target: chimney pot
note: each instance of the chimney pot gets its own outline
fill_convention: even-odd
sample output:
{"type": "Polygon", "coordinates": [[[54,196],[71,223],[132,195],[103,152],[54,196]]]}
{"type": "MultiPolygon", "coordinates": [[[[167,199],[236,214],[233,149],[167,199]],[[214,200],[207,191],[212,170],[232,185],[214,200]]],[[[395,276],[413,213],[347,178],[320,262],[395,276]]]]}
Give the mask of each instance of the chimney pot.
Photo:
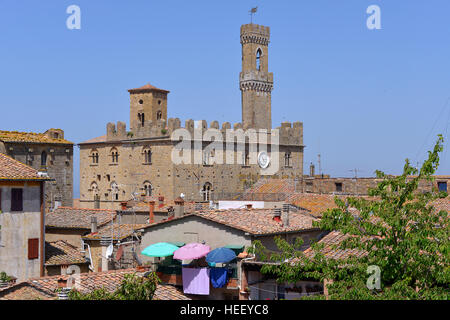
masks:
{"type": "Polygon", "coordinates": [[[175,204],[174,213],[175,218],[178,218],[183,216],[184,214],[184,200],[180,197],[178,197],[178,198],[174,200],[175,204]]]}
{"type": "Polygon", "coordinates": [[[281,209],[279,208],[275,208],[273,211],[274,217],[273,215],[273,220],[277,221],[278,222],[282,221],[281,220],[281,209]]]}
{"type": "Polygon", "coordinates": [[[91,233],[96,233],[97,231],[97,217],[92,216],[91,219],[91,233]]]}

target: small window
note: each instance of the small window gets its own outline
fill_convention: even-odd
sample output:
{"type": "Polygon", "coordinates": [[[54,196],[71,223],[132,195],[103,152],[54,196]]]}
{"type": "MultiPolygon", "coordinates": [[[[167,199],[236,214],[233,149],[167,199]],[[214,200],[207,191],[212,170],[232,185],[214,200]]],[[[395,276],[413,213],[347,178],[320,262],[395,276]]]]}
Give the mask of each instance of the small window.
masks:
{"type": "Polygon", "coordinates": [[[143,154],[144,152],[144,163],[147,164],[151,164],[152,158],[152,153],[150,149],[149,148],[145,148],[147,149],[144,149],[143,154]]]}
{"type": "Polygon", "coordinates": [[[145,183],[144,181],[144,192],[146,196],[151,196],[152,194],[152,186],[150,182],[146,181],[145,183]]]}
{"type": "Polygon", "coordinates": [[[256,61],[256,68],[259,72],[261,69],[261,59],[262,53],[261,49],[259,49],[257,50],[256,61]]]}
{"type": "Polygon", "coordinates": [[[44,150],[41,154],[41,166],[45,167],[47,164],[47,154],[44,150]]]}
{"type": "Polygon", "coordinates": [[[143,104],[143,100],[141,100],[143,99],[139,100],[139,104],[143,105],[141,104],[143,104]]]}
{"type": "Polygon", "coordinates": [[[335,183],[336,191],[337,192],[342,192],[343,187],[342,183],[335,183]]]}
{"type": "Polygon", "coordinates": [[[438,190],[441,192],[447,192],[448,188],[447,190],[447,182],[438,182],[438,190]]]}
{"type": "Polygon", "coordinates": [[[12,188],[14,189],[11,189],[11,210],[12,212],[23,211],[23,189],[16,188],[12,188]]]}
{"type": "Polygon", "coordinates": [[[117,193],[115,193],[115,200],[119,200],[119,194],[117,193]]]}
{"type": "Polygon", "coordinates": [[[91,151],[92,163],[94,164],[98,164],[99,158],[99,156],[98,151],[94,150],[91,151]]]}
{"type": "Polygon", "coordinates": [[[286,152],[285,155],[285,167],[291,167],[291,152],[286,152]]]}
{"type": "Polygon", "coordinates": [[[163,112],[159,111],[157,113],[157,120],[160,120],[162,117],[162,113],[163,112]]]}
{"type": "Polygon", "coordinates": [[[113,148],[112,150],[111,148],[111,155],[112,163],[118,163],[118,159],[119,155],[117,149],[113,148]]]}
{"type": "Polygon", "coordinates": [[[105,176],[107,177],[107,181],[110,182],[110,175],[108,174],[105,176]]]}
{"type": "Polygon", "coordinates": [[[161,100],[158,100],[158,105],[161,105],[161,100]]]}
{"type": "Polygon", "coordinates": [[[33,238],[35,239],[28,239],[28,259],[30,260],[39,258],[39,239],[37,238],[33,238]]]}

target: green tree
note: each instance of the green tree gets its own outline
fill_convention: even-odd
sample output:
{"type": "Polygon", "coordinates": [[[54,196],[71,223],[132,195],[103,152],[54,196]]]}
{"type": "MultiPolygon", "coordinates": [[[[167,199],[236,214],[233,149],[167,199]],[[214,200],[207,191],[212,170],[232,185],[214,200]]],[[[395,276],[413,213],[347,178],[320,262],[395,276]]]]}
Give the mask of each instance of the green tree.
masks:
{"type": "MultiPolygon", "coordinates": [[[[450,236],[448,211],[436,211],[431,203],[438,198],[447,197],[447,193],[432,192],[422,193],[418,192],[419,181],[432,181],[439,164],[439,154],[443,149],[443,137],[439,135],[437,142],[420,169],[412,167],[407,158],[401,176],[390,176],[378,170],[375,175],[383,180],[373,189],[369,190],[369,195],[374,198],[350,197],[344,200],[335,197],[336,209],[330,209],[323,213],[321,220],[313,224],[324,230],[330,231],[335,230],[345,235],[345,240],[333,247],[337,250],[354,249],[360,256],[353,255],[342,259],[331,259],[322,254],[323,244],[312,244],[312,254],[306,255],[298,249],[302,241],[292,245],[277,237],[276,242],[280,252],[271,254],[269,258],[265,249],[260,243],[256,243],[256,251],[262,259],[269,259],[278,264],[267,264],[262,267],[262,272],[274,274],[280,282],[293,282],[306,279],[332,279],[334,283],[328,286],[330,299],[446,299],[450,298],[449,242],[450,236]],[[380,290],[367,288],[368,266],[378,266],[381,271],[381,286],[380,290]]],[[[324,295],[307,298],[323,299],[324,295]]]]}
{"type": "Polygon", "coordinates": [[[72,300],[152,300],[158,284],[160,283],[160,280],[154,272],[153,272],[148,275],[143,277],[135,274],[126,274],[119,288],[118,288],[112,293],[104,288],[99,288],[84,294],[74,289],[69,292],[69,299],[72,300]]]}

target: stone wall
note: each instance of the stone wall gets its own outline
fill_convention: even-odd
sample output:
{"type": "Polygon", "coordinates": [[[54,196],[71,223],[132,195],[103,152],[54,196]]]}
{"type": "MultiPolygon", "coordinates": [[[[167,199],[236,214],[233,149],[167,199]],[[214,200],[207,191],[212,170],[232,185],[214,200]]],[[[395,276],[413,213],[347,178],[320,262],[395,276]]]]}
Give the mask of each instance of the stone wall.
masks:
{"type": "Polygon", "coordinates": [[[6,154],[19,161],[30,166],[39,171],[46,171],[50,177],[56,181],[50,181],[46,183],[45,197],[46,207],[49,210],[55,207],[55,202],[59,203],[63,206],[72,206],[73,202],[73,145],[49,144],[39,144],[17,143],[5,142],[6,154]],[[41,155],[44,150],[47,155],[47,166],[41,166],[41,155]]]}

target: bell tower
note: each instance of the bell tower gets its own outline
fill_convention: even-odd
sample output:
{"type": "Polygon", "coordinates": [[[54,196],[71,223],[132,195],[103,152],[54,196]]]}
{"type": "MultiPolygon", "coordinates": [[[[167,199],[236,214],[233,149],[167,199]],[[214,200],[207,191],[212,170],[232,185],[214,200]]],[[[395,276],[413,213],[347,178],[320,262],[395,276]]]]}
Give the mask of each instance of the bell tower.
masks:
{"type": "Polygon", "coordinates": [[[268,72],[268,45],[270,41],[270,28],[255,24],[247,24],[241,26],[240,35],[240,41],[242,45],[242,71],[240,74],[240,83],[242,110],[242,122],[244,129],[252,128],[257,129],[271,129],[271,92],[273,88],[273,73],[268,72]]]}

